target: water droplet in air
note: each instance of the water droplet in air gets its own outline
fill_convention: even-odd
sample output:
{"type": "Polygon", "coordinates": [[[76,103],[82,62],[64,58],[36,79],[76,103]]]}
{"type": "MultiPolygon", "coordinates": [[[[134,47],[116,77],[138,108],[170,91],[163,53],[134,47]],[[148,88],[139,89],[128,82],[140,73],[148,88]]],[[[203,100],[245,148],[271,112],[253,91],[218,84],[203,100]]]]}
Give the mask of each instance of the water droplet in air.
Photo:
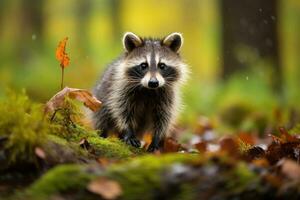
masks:
{"type": "Polygon", "coordinates": [[[36,35],[34,34],[32,34],[31,38],[32,40],[36,40],[36,35]]]}

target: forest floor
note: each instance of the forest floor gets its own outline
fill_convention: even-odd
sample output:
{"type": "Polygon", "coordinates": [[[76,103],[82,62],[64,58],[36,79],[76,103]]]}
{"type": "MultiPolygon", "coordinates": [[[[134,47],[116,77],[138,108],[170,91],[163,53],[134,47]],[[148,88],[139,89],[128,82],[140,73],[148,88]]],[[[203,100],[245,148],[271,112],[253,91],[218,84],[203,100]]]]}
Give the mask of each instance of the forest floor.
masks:
{"type": "MultiPolygon", "coordinates": [[[[152,140],[148,133],[142,139],[142,148],[136,148],[129,146],[113,136],[106,139],[99,137],[99,133],[89,127],[85,121],[80,108],[72,99],[78,99],[86,103],[87,93],[68,89],[60,96],[53,99],[45,105],[32,102],[24,92],[18,94],[11,92],[0,103],[0,199],[126,199],[130,200],[139,199],[215,199],[300,199],[300,139],[297,134],[290,134],[285,128],[279,128],[279,134],[261,138],[245,133],[223,137],[215,135],[213,126],[207,122],[200,123],[192,138],[183,142],[178,142],[172,137],[166,138],[163,148],[159,151],[149,154],[145,150],[152,140]]],[[[183,132],[179,128],[175,135],[179,135],[183,132]]],[[[88,105],[92,109],[96,109],[94,105],[88,105]]]]}

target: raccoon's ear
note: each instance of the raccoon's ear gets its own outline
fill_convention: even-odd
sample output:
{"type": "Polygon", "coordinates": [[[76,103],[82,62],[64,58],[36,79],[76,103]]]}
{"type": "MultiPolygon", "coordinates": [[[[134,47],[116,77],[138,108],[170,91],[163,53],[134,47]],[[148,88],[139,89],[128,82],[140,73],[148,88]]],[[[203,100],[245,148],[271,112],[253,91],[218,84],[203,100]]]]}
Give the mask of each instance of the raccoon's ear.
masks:
{"type": "Polygon", "coordinates": [[[125,49],[127,52],[131,52],[134,49],[138,47],[143,45],[143,40],[138,36],[131,32],[126,32],[123,37],[123,45],[125,49]]]}
{"type": "Polygon", "coordinates": [[[162,45],[169,47],[172,51],[177,52],[179,51],[183,43],[183,39],[182,34],[175,32],[176,33],[172,33],[164,38],[162,41],[162,45]]]}

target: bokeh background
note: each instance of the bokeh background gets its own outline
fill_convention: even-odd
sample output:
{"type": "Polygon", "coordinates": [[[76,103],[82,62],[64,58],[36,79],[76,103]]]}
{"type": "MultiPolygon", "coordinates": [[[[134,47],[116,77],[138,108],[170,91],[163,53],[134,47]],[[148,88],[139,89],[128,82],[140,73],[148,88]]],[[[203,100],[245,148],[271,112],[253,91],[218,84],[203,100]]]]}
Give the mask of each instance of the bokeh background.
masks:
{"type": "Polygon", "coordinates": [[[274,0],[270,1],[254,0],[245,0],[241,1],[227,0],[86,0],[0,0],[0,95],[4,96],[6,88],[20,89],[24,87],[31,98],[40,102],[44,102],[60,89],[60,72],[59,64],[55,57],[55,50],[59,41],[68,36],[67,50],[71,59],[71,64],[65,71],[65,86],[91,89],[105,66],[118,56],[122,50],[121,38],[124,32],[131,31],[142,36],[162,37],[172,32],[182,32],[185,39],[182,55],[192,70],[190,79],[184,89],[185,107],[179,121],[182,127],[198,128],[199,124],[210,126],[217,123],[223,131],[236,130],[262,133],[275,126],[282,125],[292,128],[300,121],[300,98],[300,0],[274,0]]]}

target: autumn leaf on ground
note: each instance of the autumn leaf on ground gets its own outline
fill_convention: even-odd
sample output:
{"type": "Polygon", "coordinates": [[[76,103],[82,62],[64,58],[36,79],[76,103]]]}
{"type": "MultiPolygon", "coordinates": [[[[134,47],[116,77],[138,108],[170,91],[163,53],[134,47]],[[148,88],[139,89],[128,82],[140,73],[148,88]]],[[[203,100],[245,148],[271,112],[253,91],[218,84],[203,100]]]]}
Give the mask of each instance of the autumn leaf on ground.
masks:
{"type": "Polygon", "coordinates": [[[199,142],[194,145],[195,147],[198,151],[203,153],[206,152],[207,148],[207,142],[203,141],[201,142],[199,142]]]}
{"type": "Polygon", "coordinates": [[[168,137],[164,140],[164,144],[163,151],[165,153],[174,152],[178,152],[180,150],[181,146],[176,140],[170,137],[168,137]]]}
{"type": "Polygon", "coordinates": [[[68,97],[72,99],[76,99],[84,103],[84,105],[90,109],[95,112],[96,111],[101,108],[101,102],[88,91],[87,90],[74,88],[65,87],[65,88],[53,96],[46,104],[44,112],[47,113],[53,112],[58,109],[62,107],[65,101],[64,101],[66,97],[68,97]]]}
{"type": "Polygon", "coordinates": [[[91,182],[90,183],[87,187],[87,189],[91,192],[99,195],[103,198],[108,200],[112,200],[117,198],[118,197],[122,194],[122,190],[121,187],[118,182],[104,178],[99,178],[91,182]]]}
{"type": "Polygon", "coordinates": [[[297,162],[294,161],[289,159],[284,159],[280,161],[281,169],[282,173],[288,177],[289,178],[293,180],[299,180],[300,178],[300,167],[297,163],[297,162]]]}
{"type": "Polygon", "coordinates": [[[239,148],[238,143],[236,139],[237,138],[229,137],[224,137],[220,139],[219,143],[222,151],[224,151],[230,154],[231,155],[235,155],[239,154],[239,148]]]}
{"type": "Polygon", "coordinates": [[[60,41],[58,46],[56,50],[56,57],[57,59],[60,63],[60,67],[64,68],[68,66],[70,62],[70,59],[67,53],[66,52],[66,45],[68,38],[67,36],[66,38],[65,38],[61,41],[60,41]]]}
{"type": "Polygon", "coordinates": [[[46,158],[46,154],[42,148],[38,147],[35,148],[35,153],[39,158],[44,159],[46,158]]]}

